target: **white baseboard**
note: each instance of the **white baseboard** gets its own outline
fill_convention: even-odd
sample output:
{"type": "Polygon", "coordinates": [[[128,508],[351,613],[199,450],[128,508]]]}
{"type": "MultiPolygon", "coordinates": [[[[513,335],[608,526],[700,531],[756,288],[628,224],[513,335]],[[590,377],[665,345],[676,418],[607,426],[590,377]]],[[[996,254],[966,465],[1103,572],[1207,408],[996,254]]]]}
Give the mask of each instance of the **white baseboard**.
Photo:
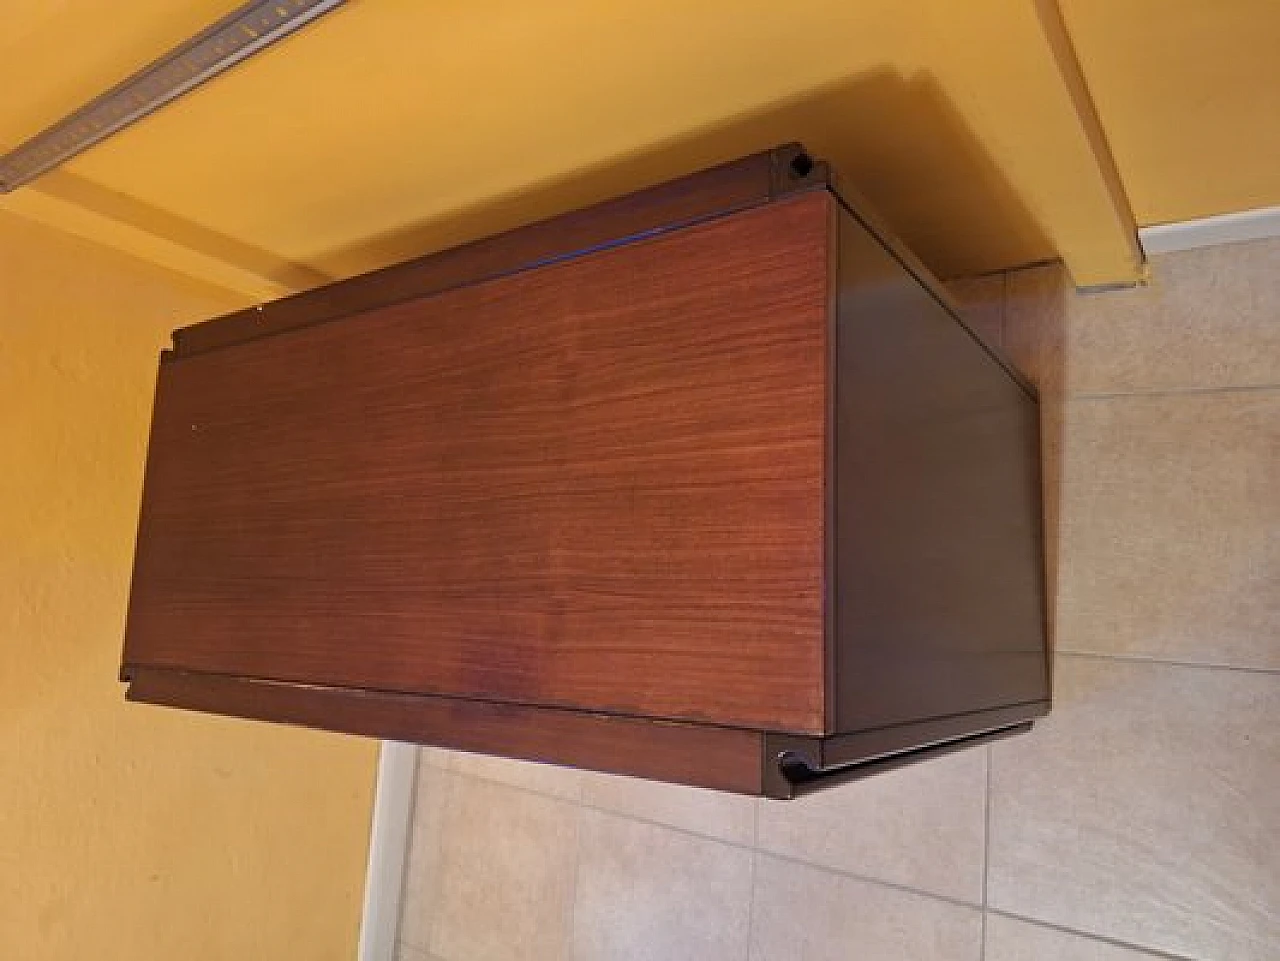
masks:
{"type": "Polygon", "coordinates": [[[1276,206],[1214,216],[1195,220],[1144,227],[1138,233],[1140,243],[1148,256],[1158,254],[1258,239],[1280,237],[1280,206],[1276,206]]]}
{"type": "Polygon", "coordinates": [[[383,740],[380,750],[371,828],[358,957],[359,961],[394,961],[397,930],[405,865],[410,835],[415,784],[419,753],[416,745],[383,740]]]}

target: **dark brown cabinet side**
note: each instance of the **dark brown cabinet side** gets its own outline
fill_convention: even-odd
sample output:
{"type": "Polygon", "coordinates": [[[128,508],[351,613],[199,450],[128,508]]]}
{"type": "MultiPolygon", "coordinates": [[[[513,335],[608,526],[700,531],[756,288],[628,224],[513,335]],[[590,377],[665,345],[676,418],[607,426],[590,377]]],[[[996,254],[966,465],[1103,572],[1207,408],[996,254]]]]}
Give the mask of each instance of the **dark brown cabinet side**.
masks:
{"type": "Polygon", "coordinates": [[[1047,709],[1035,397],[950,314],[927,277],[862,224],[831,187],[826,169],[786,146],[589,210],[178,332],[158,380],[122,668],[131,699],[588,767],[778,797],[1015,729],[1047,709]]]}

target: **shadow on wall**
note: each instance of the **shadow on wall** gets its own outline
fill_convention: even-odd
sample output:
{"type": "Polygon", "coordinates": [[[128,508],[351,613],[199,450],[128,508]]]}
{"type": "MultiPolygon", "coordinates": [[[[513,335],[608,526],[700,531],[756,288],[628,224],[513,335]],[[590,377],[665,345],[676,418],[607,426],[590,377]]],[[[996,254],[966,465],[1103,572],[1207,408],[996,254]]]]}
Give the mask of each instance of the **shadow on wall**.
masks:
{"type": "Polygon", "coordinates": [[[818,157],[831,161],[840,178],[868,200],[916,254],[941,278],[965,276],[1052,259],[1055,255],[1046,235],[978,142],[936,81],[923,72],[906,79],[894,70],[882,68],[651,147],[545,183],[537,187],[387,233],[328,254],[315,263],[324,273],[346,276],[466,242],[616,196],[784,142],[801,141],[818,157]]]}

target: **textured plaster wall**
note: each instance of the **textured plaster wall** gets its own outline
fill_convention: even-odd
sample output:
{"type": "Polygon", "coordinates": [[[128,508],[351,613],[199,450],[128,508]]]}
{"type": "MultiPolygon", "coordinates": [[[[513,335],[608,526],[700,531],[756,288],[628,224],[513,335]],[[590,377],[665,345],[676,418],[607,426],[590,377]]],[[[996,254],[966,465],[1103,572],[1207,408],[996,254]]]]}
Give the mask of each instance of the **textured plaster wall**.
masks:
{"type": "Polygon", "coordinates": [[[374,742],[128,704],[116,679],[156,357],[170,329],[240,305],[232,296],[20,219],[0,213],[0,701],[0,956],[10,961],[304,958],[313,961],[354,958],[376,754],[374,742]]]}

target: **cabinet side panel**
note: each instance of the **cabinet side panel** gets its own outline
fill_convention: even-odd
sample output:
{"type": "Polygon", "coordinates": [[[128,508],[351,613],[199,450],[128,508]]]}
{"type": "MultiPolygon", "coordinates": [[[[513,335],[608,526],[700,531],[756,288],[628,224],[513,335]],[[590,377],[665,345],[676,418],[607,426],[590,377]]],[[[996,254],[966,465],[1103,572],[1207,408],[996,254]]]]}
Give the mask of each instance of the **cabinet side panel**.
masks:
{"type": "Polygon", "coordinates": [[[836,712],[839,731],[851,732],[1047,698],[1042,531],[1037,402],[854,216],[842,210],[840,226],[836,436],[836,712]]]}
{"type": "Polygon", "coordinates": [[[326,685],[472,697],[774,730],[822,732],[822,510],[829,194],[813,191],[645,241],[425,298],[170,361],[161,369],[129,618],[125,667],[152,666],[326,685]]]}

